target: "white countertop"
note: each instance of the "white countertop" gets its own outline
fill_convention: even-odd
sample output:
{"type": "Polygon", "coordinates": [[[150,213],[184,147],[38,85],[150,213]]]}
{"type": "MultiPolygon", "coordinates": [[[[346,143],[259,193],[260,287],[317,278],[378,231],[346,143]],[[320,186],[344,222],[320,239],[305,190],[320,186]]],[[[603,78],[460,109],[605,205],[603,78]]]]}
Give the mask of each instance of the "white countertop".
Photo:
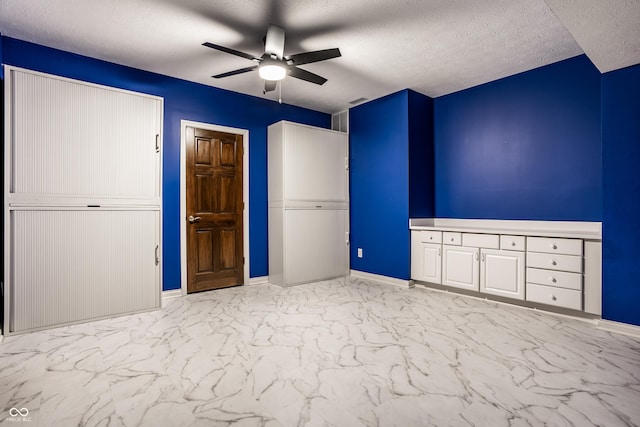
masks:
{"type": "Polygon", "coordinates": [[[537,221],[503,220],[456,219],[444,218],[413,218],[409,220],[409,230],[422,230],[491,234],[514,235],[568,238],[578,238],[588,240],[602,240],[601,222],[553,221],[537,221]]]}

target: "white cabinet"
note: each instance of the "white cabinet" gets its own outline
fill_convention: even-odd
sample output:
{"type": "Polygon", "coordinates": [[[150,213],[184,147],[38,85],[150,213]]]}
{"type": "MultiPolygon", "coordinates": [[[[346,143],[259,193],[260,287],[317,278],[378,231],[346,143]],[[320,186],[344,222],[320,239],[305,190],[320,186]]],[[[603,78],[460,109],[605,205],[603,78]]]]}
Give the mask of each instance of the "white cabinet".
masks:
{"type": "Polygon", "coordinates": [[[348,223],[348,137],[345,133],[282,121],[268,127],[269,269],[269,279],[271,283],[286,286],[328,279],[347,275],[349,270],[348,259],[349,230],[348,223]]]}
{"type": "Polygon", "coordinates": [[[348,254],[345,231],[347,227],[348,213],[346,209],[339,210],[321,209],[312,210],[308,209],[289,209],[285,211],[284,226],[285,232],[284,275],[287,284],[295,284],[306,283],[321,279],[340,277],[347,274],[348,264],[348,254]]]}
{"type": "Polygon", "coordinates": [[[424,281],[439,284],[441,284],[442,260],[441,232],[417,231],[411,231],[411,278],[414,280],[424,281]]]}
{"type": "Polygon", "coordinates": [[[442,284],[450,286],[475,291],[479,291],[479,248],[475,248],[460,246],[443,245],[443,263],[442,284]]]}
{"type": "Polygon", "coordinates": [[[478,220],[422,218],[408,221],[411,232],[411,278],[416,281],[441,285],[476,292],[478,296],[497,296],[507,298],[526,306],[544,305],[601,315],[602,299],[602,257],[601,224],[577,222],[478,220]]]}
{"type": "Polygon", "coordinates": [[[579,239],[528,237],[527,242],[526,300],[576,310],[582,310],[583,260],[583,241],[579,239]]]}
{"type": "Polygon", "coordinates": [[[129,313],[159,308],[161,299],[161,211],[163,99],[156,97],[12,67],[5,66],[6,99],[5,120],[7,127],[4,156],[5,177],[4,312],[5,331],[11,334],[129,313]]]}
{"type": "MultiPolygon", "coordinates": [[[[443,245],[443,279],[442,284],[459,288],[475,291],[480,291],[480,258],[481,248],[493,248],[497,249],[499,246],[500,236],[492,234],[444,232],[444,242],[449,244],[443,245]]],[[[491,280],[498,280],[497,276],[491,280]]]]}
{"type": "Polygon", "coordinates": [[[523,300],[525,295],[525,281],[524,277],[525,267],[525,253],[517,251],[481,249],[480,284],[480,292],[517,299],[523,300]]]}

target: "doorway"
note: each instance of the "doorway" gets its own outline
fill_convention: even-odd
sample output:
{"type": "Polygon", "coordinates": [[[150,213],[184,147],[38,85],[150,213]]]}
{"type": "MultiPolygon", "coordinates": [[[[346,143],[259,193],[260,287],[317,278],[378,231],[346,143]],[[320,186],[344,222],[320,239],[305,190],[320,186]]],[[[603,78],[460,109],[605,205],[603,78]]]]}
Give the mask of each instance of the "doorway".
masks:
{"type": "Polygon", "coordinates": [[[181,193],[181,294],[233,286],[247,283],[249,277],[248,206],[248,131],[220,126],[182,120],[181,125],[181,193]]]}

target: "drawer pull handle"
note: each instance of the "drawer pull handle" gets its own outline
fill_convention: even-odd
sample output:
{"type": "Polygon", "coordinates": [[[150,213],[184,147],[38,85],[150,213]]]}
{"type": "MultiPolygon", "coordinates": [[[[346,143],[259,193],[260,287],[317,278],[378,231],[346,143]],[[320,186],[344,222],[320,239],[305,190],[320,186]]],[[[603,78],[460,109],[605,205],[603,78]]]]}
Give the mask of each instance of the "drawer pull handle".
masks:
{"type": "Polygon", "coordinates": [[[516,244],[517,243],[513,242],[512,241],[511,246],[516,246],[516,244]]]}
{"type": "Polygon", "coordinates": [[[432,240],[433,238],[434,237],[430,236],[429,239],[432,240]]]}
{"type": "Polygon", "coordinates": [[[552,249],[556,250],[557,249],[557,245],[555,244],[553,244],[552,247],[552,249]]]}
{"type": "Polygon", "coordinates": [[[454,240],[453,236],[451,239],[452,243],[454,240]]]}
{"type": "Polygon", "coordinates": [[[552,301],[556,301],[557,299],[558,298],[554,295],[551,295],[551,299],[552,301]]]}
{"type": "Polygon", "coordinates": [[[550,280],[552,283],[556,283],[557,281],[558,280],[554,277],[551,277],[550,280]]]}
{"type": "Polygon", "coordinates": [[[558,263],[554,260],[552,260],[550,261],[551,265],[556,266],[557,264],[558,263]]]}

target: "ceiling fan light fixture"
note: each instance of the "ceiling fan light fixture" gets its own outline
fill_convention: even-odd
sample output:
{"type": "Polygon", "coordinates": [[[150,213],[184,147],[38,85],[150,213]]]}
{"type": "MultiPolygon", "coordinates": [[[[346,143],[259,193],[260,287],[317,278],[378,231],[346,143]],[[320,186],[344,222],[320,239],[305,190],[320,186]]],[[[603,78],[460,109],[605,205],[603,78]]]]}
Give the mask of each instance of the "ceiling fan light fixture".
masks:
{"type": "Polygon", "coordinates": [[[273,81],[277,81],[281,80],[285,77],[287,72],[286,68],[279,63],[275,61],[270,61],[264,60],[261,64],[259,68],[259,73],[260,77],[266,80],[273,81]]]}

